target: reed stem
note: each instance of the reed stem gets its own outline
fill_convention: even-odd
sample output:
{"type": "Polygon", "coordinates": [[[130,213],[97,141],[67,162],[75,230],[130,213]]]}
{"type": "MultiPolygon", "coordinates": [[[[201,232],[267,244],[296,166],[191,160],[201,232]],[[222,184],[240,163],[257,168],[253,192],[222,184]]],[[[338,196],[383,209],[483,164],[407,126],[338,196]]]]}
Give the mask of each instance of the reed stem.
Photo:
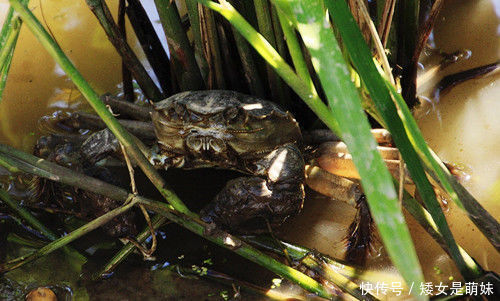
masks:
{"type": "Polygon", "coordinates": [[[149,98],[153,100],[160,100],[164,97],[141,63],[129,45],[125,37],[121,34],[119,29],[113,18],[105,1],[99,0],[86,0],[87,4],[98,20],[106,33],[108,38],[122,58],[124,63],[138,83],[141,88],[147,96],[149,98]]]}

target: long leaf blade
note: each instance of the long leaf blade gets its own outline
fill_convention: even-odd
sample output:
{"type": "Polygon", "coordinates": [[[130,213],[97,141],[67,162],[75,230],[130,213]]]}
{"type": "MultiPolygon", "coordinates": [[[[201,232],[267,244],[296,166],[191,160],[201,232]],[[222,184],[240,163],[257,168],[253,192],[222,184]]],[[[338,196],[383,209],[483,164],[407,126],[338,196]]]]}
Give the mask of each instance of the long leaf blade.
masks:
{"type": "Polygon", "coordinates": [[[407,136],[405,130],[403,123],[398,115],[396,107],[392,100],[390,92],[385,85],[384,80],[378,71],[373,61],[370,50],[366,44],[355,22],[345,1],[341,0],[326,0],[325,2],[334,23],[342,37],[343,42],[355,67],[360,75],[385,123],[390,131],[395,142],[406,163],[411,176],[418,190],[441,233],[446,242],[449,252],[463,276],[467,279],[478,277],[481,271],[476,267],[469,267],[462,256],[450,230],[435,194],[432,186],[426,176],[424,169],[418,156],[407,136]]]}
{"type": "MultiPolygon", "coordinates": [[[[291,18],[301,35],[311,55],[313,64],[328,99],[331,111],[338,122],[343,140],[347,145],[360,175],[362,184],[372,213],[390,257],[408,284],[423,282],[423,276],[410,235],[398,203],[391,177],[379,154],[376,149],[376,144],[370,133],[370,127],[367,119],[363,112],[360,99],[357,91],[350,79],[349,72],[328,20],[322,1],[317,0],[305,2],[294,0],[275,0],[274,2],[291,18]]],[[[425,297],[416,295],[415,297],[425,299],[425,297]]]]}

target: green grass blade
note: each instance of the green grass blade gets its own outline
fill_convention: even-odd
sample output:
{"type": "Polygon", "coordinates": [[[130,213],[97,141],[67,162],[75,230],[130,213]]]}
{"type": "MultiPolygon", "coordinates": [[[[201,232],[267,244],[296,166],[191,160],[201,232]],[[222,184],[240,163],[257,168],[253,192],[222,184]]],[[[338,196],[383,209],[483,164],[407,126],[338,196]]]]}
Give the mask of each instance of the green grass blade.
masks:
{"type": "Polygon", "coordinates": [[[6,36],[4,42],[1,46],[0,51],[0,66],[4,66],[7,64],[9,64],[8,59],[12,51],[12,50],[15,46],[19,35],[21,24],[21,22],[19,18],[14,18],[11,23],[11,29],[6,36]]]}
{"type": "MultiPolygon", "coordinates": [[[[370,132],[370,127],[366,116],[363,112],[359,95],[354,85],[351,81],[348,69],[329,23],[322,1],[311,1],[305,2],[294,0],[275,0],[276,5],[290,18],[297,28],[311,55],[313,64],[329,101],[331,111],[339,123],[342,139],[347,145],[360,175],[362,183],[373,217],[376,222],[383,241],[393,262],[408,283],[419,283],[423,282],[423,276],[410,235],[400,208],[394,188],[391,177],[380,155],[376,149],[376,144],[370,132]]],[[[425,298],[416,295],[417,298],[425,298]]]]}
{"type": "Polygon", "coordinates": [[[8,31],[10,30],[11,24],[12,18],[13,20],[14,11],[12,7],[9,7],[9,9],[3,23],[2,28],[0,32],[0,48],[3,48],[6,38],[7,40],[8,31]]]}
{"type": "Polygon", "coordinates": [[[4,65],[1,67],[0,68],[0,104],[2,100],[3,93],[5,89],[6,84],[12,60],[14,50],[13,52],[13,49],[7,58],[4,65]]]}
{"type": "Polygon", "coordinates": [[[348,51],[354,65],[362,79],[372,98],[378,111],[382,116],[403,158],[406,163],[411,176],[417,188],[441,233],[445,240],[451,256],[465,279],[472,279],[478,277],[477,270],[470,269],[463,258],[450,230],[435,194],[433,188],[426,175],[418,155],[411,144],[406,134],[404,126],[397,113],[397,109],[393,102],[389,91],[385,85],[385,82],[374,64],[370,50],[366,44],[357,26],[345,1],[341,0],[325,0],[326,4],[335,25],[342,37],[342,41],[348,51]]]}
{"type": "Polygon", "coordinates": [[[291,58],[295,68],[296,72],[301,79],[305,81],[309,85],[311,90],[315,90],[313,82],[310,76],[308,68],[303,55],[301,47],[298,41],[297,36],[293,27],[290,20],[284,15],[282,11],[277,10],[277,14],[281,25],[291,58]]]}
{"type": "Polygon", "coordinates": [[[198,2],[219,13],[230,22],[249,43],[266,61],[274,70],[294,91],[309,107],[317,116],[322,121],[330,126],[335,133],[340,133],[337,122],[327,107],[318,96],[316,90],[312,89],[310,85],[302,80],[262,35],[255,30],[229,2],[225,1],[218,3],[206,0],[198,0],[198,2]]]}
{"type": "Polygon", "coordinates": [[[500,252],[500,225],[493,216],[491,216],[471,194],[452,176],[444,165],[428,146],[425,141],[416,122],[402,97],[391,84],[386,81],[386,84],[390,91],[399,109],[398,113],[404,124],[406,131],[411,142],[424,164],[427,171],[438,180],[450,197],[459,207],[463,209],[471,220],[485,236],[496,249],[500,252]]]}
{"type": "MultiPolygon", "coordinates": [[[[13,54],[17,41],[20,31],[22,22],[18,16],[14,16],[14,9],[10,6],[0,32],[0,102],[1,102],[4,89],[5,89],[8,74],[12,60],[13,54]]],[[[29,1],[27,0],[23,0],[22,3],[25,4],[29,1]]]]}

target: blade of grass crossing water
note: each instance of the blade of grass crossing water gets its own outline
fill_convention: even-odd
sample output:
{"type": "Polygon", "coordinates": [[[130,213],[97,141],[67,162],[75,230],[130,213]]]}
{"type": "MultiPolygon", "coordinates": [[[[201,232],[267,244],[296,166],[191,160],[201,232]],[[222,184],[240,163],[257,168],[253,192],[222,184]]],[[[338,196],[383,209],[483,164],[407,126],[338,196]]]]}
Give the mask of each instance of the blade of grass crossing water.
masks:
{"type": "Polygon", "coordinates": [[[432,186],[427,178],[423,167],[417,153],[413,148],[405,132],[403,124],[397,113],[397,109],[393,102],[389,91],[385,85],[385,83],[373,61],[370,50],[366,44],[355,22],[345,1],[341,0],[326,0],[325,2],[334,23],[342,37],[343,44],[348,51],[353,64],[356,68],[369,92],[376,106],[392,135],[394,140],[406,163],[411,176],[417,188],[447,244],[451,255],[461,273],[465,279],[472,279],[481,275],[474,269],[470,269],[462,256],[450,230],[435,194],[432,186]]]}
{"type": "MultiPolygon", "coordinates": [[[[14,15],[14,9],[10,6],[5,18],[4,23],[0,32],[0,103],[2,99],[3,92],[5,88],[8,74],[12,60],[14,50],[16,45],[20,30],[22,22],[20,18],[14,15]]],[[[25,5],[29,2],[27,0],[20,1],[25,5]]]]}
{"type": "MultiPolygon", "coordinates": [[[[360,175],[363,188],[368,199],[369,206],[377,225],[386,248],[393,262],[408,284],[415,283],[422,283],[424,279],[409,232],[403,217],[391,177],[379,154],[376,150],[376,144],[370,133],[370,127],[366,116],[363,112],[358,92],[351,81],[348,69],[329,23],[328,16],[321,0],[305,2],[296,0],[275,0],[277,7],[283,10],[296,26],[311,55],[313,64],[328,99],[331,111],[338,122],[343,140],[347,145],[360,175]]],[[[426,299],[425,296],[414,295],[419,299],[426,299]]]]}
{"type": "Polygon", "coordinates": [[[425,165],[427,171],[437,179],[453,201],[466,212],[469,217],[495,248],[500,251],[500,225],[493,216],[486,211],[474,198],[449,172],[443,164],[427,145],[422,135],[418,126],[404,100],[392,85],[386,81],[386,85],[389,89],[398,107],[398,113],[404,124],[406,131],[411,142],[417,152],[425,165]]]}

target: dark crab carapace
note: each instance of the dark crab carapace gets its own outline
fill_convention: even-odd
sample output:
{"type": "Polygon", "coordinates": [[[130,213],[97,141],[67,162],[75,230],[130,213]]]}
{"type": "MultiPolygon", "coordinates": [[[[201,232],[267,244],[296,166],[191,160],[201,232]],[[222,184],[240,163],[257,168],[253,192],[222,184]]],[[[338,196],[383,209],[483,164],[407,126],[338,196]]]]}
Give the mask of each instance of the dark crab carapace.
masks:
{"type": "Polygon", "coordinates": [[[157,168],[175,167],[188,169],[210,167],[230,169],[250,175],[231,180],[207,207],[202,210],[202,218],[224,228],[239,232],[253,232],[267,229],[267,223],[272,226],[280,225],[288,216],[298,213],[303,203],[304,161],[298,146],[301,142],[301,134],[297,123],[289,112],[284,111],[271,102],[231,91],[212,90],[210,91],[193,91],[177,94],[154,105],[152,119],[158,140],[152,149],[150,160],[157,168]]]}

